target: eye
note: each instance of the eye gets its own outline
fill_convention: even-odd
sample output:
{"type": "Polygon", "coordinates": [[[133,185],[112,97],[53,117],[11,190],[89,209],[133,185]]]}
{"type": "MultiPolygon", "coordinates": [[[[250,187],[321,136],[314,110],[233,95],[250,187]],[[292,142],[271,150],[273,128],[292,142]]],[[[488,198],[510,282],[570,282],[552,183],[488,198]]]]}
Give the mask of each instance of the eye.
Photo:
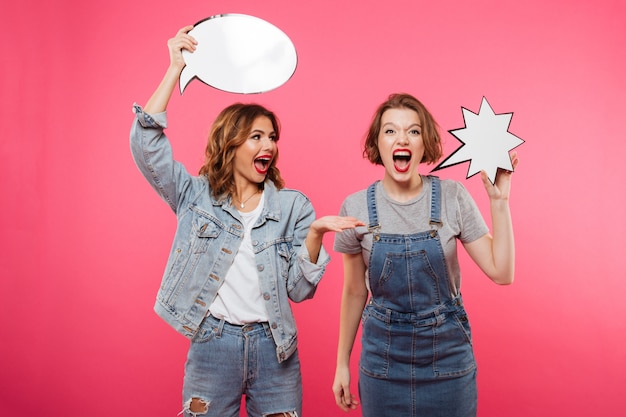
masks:
{"type": "Polygon", "coordinates": [[[409,132],[409,133],[413,135],[420,135],[420,131],[418,129],[414,129],[409,132]]]}
{"type": "Polygon", "coordinates": [[[252,135],[251,134],[250,139],[256,140],[260,140],[261,136],[260,134],[256,133],[252,135]]]}
{"type": "Polygon", "coordinates": [[[395,131],[392,129],[387,129],[383,132],[386,134],[393,134],[395,131]]]}
{"type": "Polygon", "coordinates": [[[269,139],[272,141],[276,142],[278,140],[276,135],[271,135],[270,134],[269,139]]]}

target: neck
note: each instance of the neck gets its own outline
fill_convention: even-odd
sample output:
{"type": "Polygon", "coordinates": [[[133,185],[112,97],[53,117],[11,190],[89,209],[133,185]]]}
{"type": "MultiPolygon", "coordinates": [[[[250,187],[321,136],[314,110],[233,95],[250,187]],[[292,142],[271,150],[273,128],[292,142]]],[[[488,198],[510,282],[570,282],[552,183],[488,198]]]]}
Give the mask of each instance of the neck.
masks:
{"type": "Polygon", "coordinates": [[[406,181],[397,181],[389,176],[385,176],[382,181],[383,186],[387,194],[394,200],[401,202],[406,202],[418,196],[422,190],[423,180],[419,174],[406,181]]]}
{"type": "Polygon", "coordinates": [[[252,205],[255,201],[255,196],[259,194],[261,190],[260,189],[257,184],[248,184],[248,186],[242,187],[237,187],[236,193],[233,197],[233,199],[236,203],[237,207],[243,209],[248,204],[252,205]]]}

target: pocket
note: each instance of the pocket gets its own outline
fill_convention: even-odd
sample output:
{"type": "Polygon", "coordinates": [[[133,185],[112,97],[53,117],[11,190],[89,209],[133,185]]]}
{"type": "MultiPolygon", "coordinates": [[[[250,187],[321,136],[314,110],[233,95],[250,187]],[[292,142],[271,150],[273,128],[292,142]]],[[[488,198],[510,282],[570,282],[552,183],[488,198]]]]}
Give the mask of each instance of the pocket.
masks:
{"type": "Polygon", "coordinates": [[[461,311],[447,316],[443,323],[435,328],[435,362],[434,364],[435,376],[440,377],[454,377],[464,375],[472,371],[476,368],[476,364],[471,341],[471,334],[469,328],[469,322],[465,313],[461,311]]]}
{"type": "Polygon", "coordinates": [[[199,326],[198,330],[190,342],[194,343],[205,343],[209,341],[215,337],[217,330],[217,326],[205,318],[203,322],[199,326]]]}
{"type": "Polygon", "coordinates": [[[201,216],[196,215],[192,221],[190,238],[191,240],[191,252],[197,254],[206,253],[211,245],[219,235],[221,229],[211,220],[201,216]]]}
{"type": "Polygon", "coordinates": [[[360,370],[365,374],[372,377],[380,379],[386,379],[388,375],[389,365],[389,354],[391,333],[388,324],[364,312],[362,319],[362,347],[360,363],[360,370]]]}
{"type": "Polygon", "coordinates": [[[286,281],[288,280],[291,261],[294,251],[293,247],[291,243],[286,241],[276,243],[276,249],[278,256],[278,264],[277,266],[279,275],[286,281]]]}
{"type": "Polygon", "coordinates": [[[394,265],[393,258],[390,258],[389,253],[385,258],[381,272],[378,281],[379,287],[383,287],[393,274],[394,270],[394,265]]]}

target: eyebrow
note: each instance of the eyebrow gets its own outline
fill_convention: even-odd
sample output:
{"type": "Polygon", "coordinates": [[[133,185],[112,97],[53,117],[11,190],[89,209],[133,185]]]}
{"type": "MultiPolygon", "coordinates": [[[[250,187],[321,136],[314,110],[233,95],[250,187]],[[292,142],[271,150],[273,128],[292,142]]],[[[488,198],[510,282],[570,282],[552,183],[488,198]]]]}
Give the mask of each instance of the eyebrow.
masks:
{"type": "MultiPolygon", "coordinates": [[[[263,134],[266,133],[264,130],[260,129],[253,129],[250,133],[250,135],[257,133],[263,134]]],[[[268,134],[268,136],[275,135],[277,134],[273,130],[266,134],[268,134]]]]}
{"type": "MultiPolygon", "coordinates": [[[[386,127],[386,126],[390,125],[394,127],[395,127],[399,126],[393,122],[387,122],[383,124],[382,127],[386,127]]],[[[422,127],[421,124],[415,123],[412,124],[407,127],[410,128],[417,127],[421,128],[422,127]]]]}

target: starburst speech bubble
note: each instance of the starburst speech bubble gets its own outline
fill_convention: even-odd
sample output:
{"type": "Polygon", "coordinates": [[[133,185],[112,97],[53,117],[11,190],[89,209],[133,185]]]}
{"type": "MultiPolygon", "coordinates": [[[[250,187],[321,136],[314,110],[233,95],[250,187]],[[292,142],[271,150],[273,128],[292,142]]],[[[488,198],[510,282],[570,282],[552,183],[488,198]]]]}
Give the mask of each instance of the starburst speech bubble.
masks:
{"type": "Polygon", "coordinates": [[[511,133],[508,130],[513,113],[495,114],[484,96],[478,114],[474,113],[467,109],[462,107],[465,127],[448,131],[464,144],[431,171],[435,171],[465,162],[470,161],[466,179],[484,170],[492,184],[494,184],[498,167],[513,172],[513,167],[508,153],[513,149],[521,145],[524,141],[511,133]]]}

